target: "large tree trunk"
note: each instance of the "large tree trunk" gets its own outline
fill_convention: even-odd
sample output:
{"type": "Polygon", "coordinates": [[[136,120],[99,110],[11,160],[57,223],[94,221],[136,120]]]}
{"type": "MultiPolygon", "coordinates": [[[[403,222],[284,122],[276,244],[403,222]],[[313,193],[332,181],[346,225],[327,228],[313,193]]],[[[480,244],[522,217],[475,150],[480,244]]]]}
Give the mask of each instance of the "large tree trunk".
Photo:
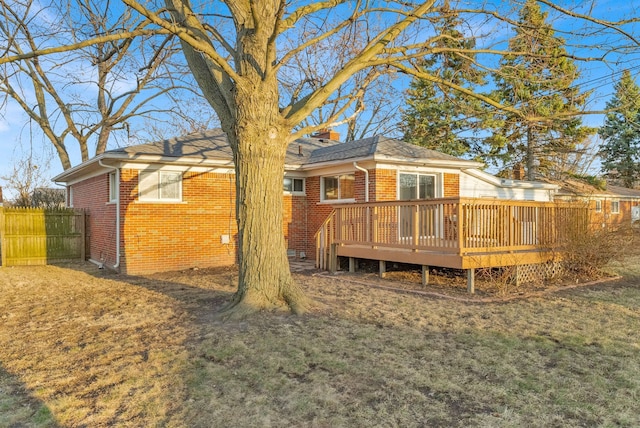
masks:
{"type": "Polygon", "coordinates": [[[254,16],[259,28],[241,25],[238,29],[239,40],[236,61],[239,74],[235,83],[234,96],[236,113],[232,121],[222,121],[234,154],[236,177],[236,211],[238,228],[239,280],[238,290],[231,305],[234,315],[242,316],[250,311],[287,305],[294,313],[303,313],[308,303],[298,284],[294,282],[290,270],[283,230],[283,182],[285,157],[291,129],[280,114],[277,75],[268,71],[275,60],[274,49],[270,50],[269,41],[275,24],[278,2],[251,12],[265,16],[254,16]]]}
{"type": "MultiPolygon", "coordinates": [[[[231,304],[223,311],[226,317],[240,317],[260,309],[288,306],[295,313],[303,313],[307,306],[307,299],[291,275],[287,256],[283,230],[283,179],[286,150],[293,126],[284,119],[279,110],[279,87],[276,72],[273,68],[275,61],[277,26],[285,4],[277,0],[262,0],[259,4],[243,1],[234,1],[226,3],[232,12],[237,31],[236,44],[233,52],[233,72],[224,69],[187,43],[183,42],[183,49],[188,63],[205,96],[217,113],[233,151],[236,175],[236,213],[238,229],[239,278],[238,290],[231,304]]],[[[166,0],[177,21],[192,27],[192,31],[206,40],[207,32],[194,17],[187,2],[176,0],[166,0]]]]}
{"type": "Polygon", "coordinates": [[[290,130],[280,123],[276,94],[258,82],[252,90],[240,89],[236,96],[244,98],[238,102],[238,119],[227,132],[230,143],[234,150],[236,177],[239,268],[239,283],[238,290],[231,305],[234,315],[243,316],[247,313],[255,310],[287,305],[294,313],[304,312],[308,301],[291,276],[283,230],[283,181],[285,157],[290,130]]]}
{"type": "Polygon", "coordinates": [[[526,164],[527,174],[527,180],[532,181],[536,180],[537,171],[536,164],[536,145],[535,136],[530,125],[527,128],[526,164]]]}
{"type": "Polygon", "coordinates": [[[282,143],[284,139],[276,133],[275,128],[264,128],[257,124],[249,129],[241,129],[236,136],[229,137],[237,140],[236,172],[237,209],[239,264],[239,279],[238,290],[230,307],[234,309],[235,315],[243,316],[248,312],[288,305],[294,313],[305,312],[306,300],[298,285],[293,280],[290,271],[283,231],[283,197],[282,182],[284,170],[284,155],[287,145],[282,143]]]}

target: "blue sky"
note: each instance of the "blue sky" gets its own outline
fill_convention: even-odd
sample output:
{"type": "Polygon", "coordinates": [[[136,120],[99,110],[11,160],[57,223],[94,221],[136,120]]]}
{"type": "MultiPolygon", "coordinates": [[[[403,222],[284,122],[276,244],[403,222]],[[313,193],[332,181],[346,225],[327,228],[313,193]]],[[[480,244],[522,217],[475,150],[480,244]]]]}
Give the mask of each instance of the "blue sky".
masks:
{"type": "MultiPolygon", "coordinates": [[[[621,52],[611,52],[605,55],[603,48],[620,35],[610,31],[582,35],[578,38],[573,36],[575,20],[564,17],[559,17],[550,9],[550,21],[557,30],[557,34],[566,38],[569,50],[579,56],[592,57],[600,57],[604,55],[605,61],[580,62],[578,66],[581,71],[580,83],[582,90],[593,90],[589,103],[589,110],[601,110],[612,95],[612,87],[624,68],[630,69],[633,75],[640,75],[640,46],[634,45],[628,39],[629,47],[621,52]]],[[[34,122],[30,125],[27,115],[12,101],[0,106],[0,176],[8,174],[11,170],[14,161],[31,152],[35,154],[37,162],[49,158],[53,158],[49,169],[46,174],[50,177],[63,171],[50,143],[45,139],[34,122]]],[[[561,0],[554,3],[580,13],[588,13],[598,18],[611,20],[635,17],[640,17],[640,0],[621,1],[617,0],[587,2],[581,1],[561,0]]],[[[484,24],[479,16],[476,22],[470,21],[469,28],[477,34],[484,32],[488,37],[482,42],[488,45],[506,40],[511,32],[508,25],[484,24]]],[[[57,70],[60,75],[79,76],[91,68],[62,66],[57,70]]],[[[588,115],[583,118],[586,125],[601,126],[603,119],[601,115],[588,115]]],[[[127,137],[120,131],[110,143],[110,149],[126,142],[127,137]]],[[[630,24],[623,29],[640,37],[640,25],[630,24]]],[[[122,92],[128,90],[133,83],[125,78],[117,82],[122,92]]],[[[71,150],[72,163],[76,165],[81,161],[77,151],[71,150]]],[[[502,8],[507,2],[493,1],[494,8],[502,8]]],[[[133,124],[131,128],[141,128],[149,124],[139,122],[133,124]]],[[[81,89],[91,94],[92,89],[91,85],[87,85],[81,89]]],[[[472,0],[466,0],[473,6],[482,2],[472,0]]],[[[54,20],[50,16],[45,15],[45,19],[54,20]]]]}

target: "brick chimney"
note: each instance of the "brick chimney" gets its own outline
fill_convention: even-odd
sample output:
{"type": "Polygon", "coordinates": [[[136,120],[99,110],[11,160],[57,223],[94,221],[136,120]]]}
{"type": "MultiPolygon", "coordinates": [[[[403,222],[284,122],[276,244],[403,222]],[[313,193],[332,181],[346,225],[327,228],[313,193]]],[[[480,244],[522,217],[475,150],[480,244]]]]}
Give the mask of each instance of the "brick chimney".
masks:
{"type": "Polygon", "coordinates": [[[513,171],[513,178],[516,180],[524,180],[526,179],[524,167],[522,163],[519,163],[514,166],[513,171]]]}
{"type": "Polygon", "coordinates": [[[339,141],[340,137],[339,133],[333,130],[329,129],[320,129],[322,130],[318,130],[315,134],[312,134],[312,137],[315,138],[322,139],[339,141]]]}

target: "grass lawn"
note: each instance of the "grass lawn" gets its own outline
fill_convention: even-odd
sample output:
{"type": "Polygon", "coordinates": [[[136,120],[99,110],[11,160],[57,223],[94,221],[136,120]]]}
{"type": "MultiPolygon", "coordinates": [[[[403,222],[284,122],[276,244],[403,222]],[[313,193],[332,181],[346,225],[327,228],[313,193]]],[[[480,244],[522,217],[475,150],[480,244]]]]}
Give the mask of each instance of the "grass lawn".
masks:
{"type": "Polygon", "coordinates": [[[218,323],[211,315],[234,291],[235,272],[201,270],[132,278],[96,270],[93,265],[0,268],[0,427],[48,426],[295,427],[554,426],[640,426],[640,258],[615,266],[625,276],[623,280],[501,302],[466,302],[374,288],[348,280],[356,277],[297,276],[317,305],[309,315],[297,317],[282,313],[261,313],[241,323],[218,323]]]}

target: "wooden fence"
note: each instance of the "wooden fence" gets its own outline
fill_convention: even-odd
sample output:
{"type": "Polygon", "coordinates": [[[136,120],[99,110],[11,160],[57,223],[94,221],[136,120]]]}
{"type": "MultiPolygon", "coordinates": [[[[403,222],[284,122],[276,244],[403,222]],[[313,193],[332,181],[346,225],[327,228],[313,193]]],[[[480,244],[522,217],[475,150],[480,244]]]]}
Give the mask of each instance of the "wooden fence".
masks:
{"type": "Polygon", "coordinates": [[[31,265],[43,265],[50,262],[75,259],[84,260],[86,252],[85,214],[84,210],[70,209],[5,208],[0,208],[0,247],[2,266],[31,265]]]}

